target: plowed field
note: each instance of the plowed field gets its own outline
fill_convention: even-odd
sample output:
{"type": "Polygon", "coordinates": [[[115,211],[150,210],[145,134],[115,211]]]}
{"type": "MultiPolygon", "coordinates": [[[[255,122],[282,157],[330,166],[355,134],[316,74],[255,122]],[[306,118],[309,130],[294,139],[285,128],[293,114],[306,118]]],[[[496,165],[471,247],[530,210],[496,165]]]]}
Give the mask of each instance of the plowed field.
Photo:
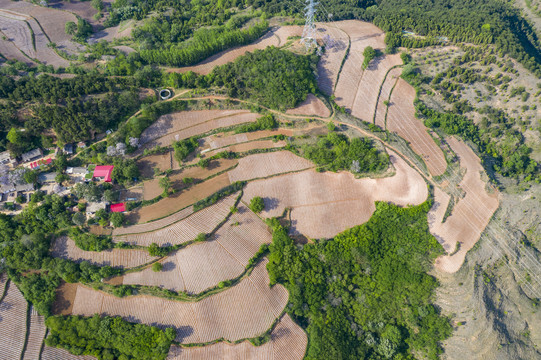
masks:
{"type": "Polygon", "coordinates": [[[328,24],[318,24],[324,31],[318,34],[324,38],[328,35],[333,41],[325,47],[325,51],[321,56],[317,66],[318,74],[318,87],[327,95],[331,96],[335,87],[339,71],[346,52],[349,45],[349,36],[334,23],[330,23],[328,24]]]}
{"type": "MultiPolygon", "coordinates": [[[[142,246],[148,246],[154,242],[161,246],[166,245],[174,245],[193,240],[200,233],[210,233],[223,221],[230,211],[230,207],[234,205],[238,194],[234,194],[221,200],[215,204],[187,216],[179,221],[175,222],[168,226],[158,230],[136,234],[132,234],[119,236],[117,235],[112,238],[114,242],[124,241],[130,244],[142,246]]],[[[136,226],[139,228],[131,230],[144,231],[148,228],[145,228],[143,224],[136,226]]],[[[147,225],[152,225],[152,222],[147,225]]]]}
{"type": "Polygon", "coordinates": [[[50,346],[45,346],[40,360],[96,360],[96,358],[87,355],[83,356],[79,356],[70,354],[67,350],[58,348],[48,347],[50,346]]]}
{"type": "Polygon", "coordinates": [[[306,100],[301,103],[296,107],[294,109],[290,109],[286,111],[287,114],[300,115],[309,115],[307,116],[313,115],[322,117],[326,117],[330,116],[330,111],[321,100],[312,94],[308,94],[306,100]]]}
{"type": "Polygon", "coordinates": [[[313,163],[288,151],[279,151],[275,152],[265,153],[250,155],[239,160],[239,165],[234,169],[228,172],[229,178],[231,182],[254,179],[267,177],[279,174],[307,169],[315,166],[313,163]]]}
{"type": "Polygon", "coordinates": [[[386,120],[387,107],[384,102],[389,101],[392,90],[401,74],[402,70],[401,68],[395,68],[389,71],[382,86],[375,114],[375,124],[379,126],[385,130],[386,126],[385,120],[386,120]]]}
{"type": "Polygon", "coordinates": [[[396,86],[393,91],[391,98],[387,116],[387,129],[391,131],[395,132],[409,142],[413,150],[422,157],[432,175],[440,175],[445,172],[447,165],[443,152],[430,136],[421,120],[415,118],[415,109],[413,103],[416,95],[414,88],[402,79],[398,79],[396,86]]]}
{"type": "Polygon", "coordinates": [[[39,359],[40,352],[43,341],[46,333],[45,318],[37,313],[34,307],[31,307],[30,322],[29,333],[26,347],[24,355],[23,360],[32,360],[39,359]]]}
{"type": "Polygon", "coordinates": [[[150,285],[163,287],[175,291],[185,291],[191,293],[199,293],[209,288],[216,286],[219,282],[235,278],[242,274],[250,259],[257,251],[261,245],[271,243],[272,237],[264,223],[244,206],[240,205],[238,212],[232,215],[228,220],[216,233],[213,237],[205,242],[191,245],[162,260],[163,270],[157,274],[150,268],[137,272],[126,274],[123,279],[124,284],[150,285]]]}
{"type": "Polygon", "coordinates": [[[249,183],[246,188],[244,198],[249,199],[255,196],[261,196],[265,203],[265,209],[261,214],[265,217],[272,217],[281,215],[286,208],[292,208],[291,216],[293,233],[301,233],[311,238],[329,238],[350,227],[366,222],[375,210],[375,201],[387,201],[403,206],[423,203],[428,195],[427,186],[423,178],[394,153],[390,152],[392,163],[396,170],[396,174],[391,177],[376,179],[363,178],[356,180],[350,172],[332,173],[319,173],[314,170],[309,170],[298,173],[282,175],[249,183]]]}
{"type": "Polygon", "coordinates": [[[430,226],[430,230],[443,244],[444,248],[450,252],[454,250],[457,242],[461,243],[460,250],[452,256],[443,256],[436,259],[435,267],[444,271],[452,273],[459,270],[465,258],[466,254],[475,244],[498,207],[498,194],[489,194],[485,189],[485,182],[481,179],[481,175],[484,171],[479,159],[471,149],[464,142],[449,137],[448,142],[452,149],[458,156],[460,160],[460,165],[466,169],[466,173],[459,185],[466,195],[454,205],[451,215],[447,218],[445,223],[436,222],[430,226]]]}
{"type": "Polygon", "coordinates": [[[201,347],[191,347],[185,348],[175,345],[172,346],[169,353],[168,360],[189,360],[226,359],[258,359],[281,360],[300,360],[304,358],[307,342],[307,337],[302,328],[292,321],[290,317],[286,314],[281,319],[271,333],[271,338],[269,342],[257,347],[246,341],[234,345],[223,342],[201,347]]]}
{"type": "Polygon", "coordinates": [[[119,298],[79,285],[73,307],[73,315],[79,315],[90,316],[96,313],[121,316],[131,321],[165,327],[173,326],[177,331],[177,341],[184,343],[205,342],[221,338],[233,341],[258,335],[268,329],[276,318],[280,315],[288,300],[288,291],[278,284],[269,289],[269,280],[265,266],[267,262],[263,261],[254,270],[251,275],[233,287],[195,303],[190,303],[168,300],[161,298],[145,296],[131,296],[123,298],[119,298]]]}
{"type": "Polygon", "coordinates": [[[108,265],[113,267],[130,268],[142,265],[151,262],[157,258],[150,256],[146,250],[132,249],[112,249],[100,252],[88,251],[82,250],[76,246],[74,241],[66,237],[58,237],[53,244],[52,256],[72,260],[78,262],[87,261],[95,265],[104,266],[108,265]]]}
{"type": "Polygon", "coordinates": [[[0,353],[3,359],[20,359],[24,348],[27,325],[27,303],[22,294],[13,282],[7,283],[7,292],[0,305],[0,353]]]}

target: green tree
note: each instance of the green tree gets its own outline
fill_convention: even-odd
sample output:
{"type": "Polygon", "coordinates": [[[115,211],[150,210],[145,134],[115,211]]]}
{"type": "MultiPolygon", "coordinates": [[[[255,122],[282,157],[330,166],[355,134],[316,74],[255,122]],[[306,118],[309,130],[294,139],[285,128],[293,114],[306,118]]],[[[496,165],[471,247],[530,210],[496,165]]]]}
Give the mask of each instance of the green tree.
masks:
{"type": "Polygon", "coordinates": [[[375,49],[370,46],[368,46],[364,49],[363,54],[364,59],[363,61],[362,68],[365,69],[367,68],[371,61],[375,58],[377,54],[375,49]]]}
{"type": "Polygon", "coordinates": [[[119,212],[115,212],[110,215],[110,220],[114,227],[120,227],[124,224],[125,218],[124,214],[119,212]]]}
{"type": "Polygon", "coordinates": [[[71,35],[75,35],[77,31],[77,25],[72,21],[68,21],[65,25],[65,30],[66,34],[71,35]]]}
{"type": "Polygon", "coordinates": [[[34,170],[29,170],[25,172],[23,176],[26,183],[30,184],[34,184],[37,183],[38,176],[38,172],[34,170]]]}
{"type": "Polygon", "coordinates": [[[171,181],[169,177],[165,176],[159,179],[159,186],[163,189],[163,193],[166,194],[168,194],[171,187],[171,181]]]}
{"type": "Polygon", "coordinates": [[[152,271],[156,272],[160,272],[163,268],[163,264],[159,262],[155,262],[152,266],[152,271]]]}
{"type": "Polygon", "coordinates": [[[75,225],[80,226],[84,225],[86,221],[86,215],[81,212],[77,212],[72,216],[72,220],[75,225]]]}
{"type": "Polygon", "coordinates": [[[259,213],[264,210],[264,202],[262,198],[258,196],[255,197],[254,197],[250,200],[250,204],[249,206],[252,211],[256,213],[259,213]]]}
{"type": "Polygon", "coordinates": [[[22,140],[22,136],[19,130],[15,129],[16,128],[11,128],[6,136],[6,137],[10,143],[18,145],[21,144],[22,140]]]}

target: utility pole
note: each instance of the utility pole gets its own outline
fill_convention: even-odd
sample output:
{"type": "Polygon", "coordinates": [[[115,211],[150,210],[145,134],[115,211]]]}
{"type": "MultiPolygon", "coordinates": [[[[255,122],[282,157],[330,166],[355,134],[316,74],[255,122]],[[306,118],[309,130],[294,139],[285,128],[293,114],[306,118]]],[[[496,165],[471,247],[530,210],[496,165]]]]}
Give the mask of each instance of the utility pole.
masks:
{"type": "Polygon", "coordinates": [[[307,50],[309,50],[313,48],[317,48],[316,34],[315,17],[317,2],[313,0],[305,0],[306,5],[305,8],[305,24],[301,40],[301,44],[304,44],[307,50]]]}

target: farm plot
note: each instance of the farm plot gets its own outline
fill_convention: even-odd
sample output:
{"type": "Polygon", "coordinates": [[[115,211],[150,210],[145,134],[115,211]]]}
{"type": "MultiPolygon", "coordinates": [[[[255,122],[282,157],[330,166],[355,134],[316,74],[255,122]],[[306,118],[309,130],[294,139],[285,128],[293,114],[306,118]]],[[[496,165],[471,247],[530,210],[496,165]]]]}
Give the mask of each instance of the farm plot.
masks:
{"type": "Polygon", "coordinates": [[[322,117],[326,117],[330,116],[330,111],[321,100],[312,94],[308,94],[306,100],[299,104],[296,108],[287,110],[285,113],[295,115],[313,115],[322,117]]]}
{"type": "Polygon", "coordinates": [[[168,360],[189,360],[224,359],[258,359],[281,360],[299,360],[304,358],[307,342],[307,335],[300,326],[298,326],[287,314],[282,317],[273,330],[270,335],[270,341],[262,345],[257,347],[246,341],[234,345],[223,342],[201,347],[189,347],[185,348],[175,345],[172,346],[168,355],[168,360]]]}
{"type": "MultiPolygon", "coordinates": [[[[173,189],[180,190],[188,186],[182,182],[184,178],[191,178],[197,182],[201,181],[233,167],[239,162],[235,159],[218,159],[210,161],[208,168],[203,168],[196,166],[185,168],[173,175],[169,176],[173,189]]],[[[144,199],[149,200],[154,198],[163,193],[163,189],[159,185],[160,178],[156,178],[144,182],[144,199]]]]}
{"type": "Polygon", "coordinates": [[[179,112],[162,116],[141,134],[141,144],[146,144],[150,143],[152,147],[156,145],[165,146],[169,146],[175,141],[210,131],[216,128],[232,126],[243,123],[255,121],[258,115],[245,110],[202,110],[198,111],[189,111],[179,112]]]}
{"type": "Polygon", "coordinates": [[[284,141],[264,140],[257,140],[233,145],[224,148],[218,149],[205,153],[205,157],[210,157],[219,153],[223,151],[229,151],[239,153],[247,152],[258,149],[262,149],[283,148],[288,144],[284,141]]]}
{"type": "Polygon", "coordinates": [[[363,74],[356,93],[355,99],[351,107],[351,114],[367,122],[372,122],[377,105],[379,89],[383,82],[388,71],[393,67],[402,63],[399,53],[393,55],[384,55],[373,60],[363,74]]]}
{"type": "Polygon", "coordinates": [[[228,172],[230,182],[247,180],[267,177],[283,173],[298,171],[314,167],[313,163],[288,151],[279,151],[275,152],[265,153],[250,155],[239,160],[239,165],[234,169],[228,172]]]}
{"type": "Polygon", "coordinates": [[[489,194],[486,190],[486,185],[481,176],[484,171],[479,159],[471,149],[463,142],[454,138],[449,138],[448,142],[452,149],[458,156],[462,167],[466,168],[466,173],[459,185],[466,195],[454,205],[451,215],[447,218],[445,223],[435,222],[430,225],[430,231],[440,240],[447,251],[453,252],[458,241],[461,249],[452,256],[442,256],[436,259],[435,266],[442,271],[453,273],[459,270],[465,258],[466,254],[476,243],[499,205],[498,194],[489,194]]]}
{"type": "Polygon", "coordinates": [[[27,325],[27,303],[22,294],[13,282],[7,284],[7,292],[0,305],[0,353],[4,359],[20,359],[24,348],[27,325]]]}
{"type": "Polygon", "coordinates": [[[136,209],[127,216],[127,220],[133,223],[144,223],[166,217],[199,201],[211,195],[230,184],[228,174],[224,173],[202,183],[193,186],[185,190],[176,193],[151,205],[136,209]]]}
{"type": "Polygon", "coordinates": [[[317,65],[318,77],[318,87],[328,96],[332,95],[338,76],[342,62],[346,54],[347,49],[349,45],[349,36],[335,25],[330,23],[323,25],[317,24],[322,29],[322,33],[318,34],[322,36],[324,41],[329,38],[333,39],[326,43],[325,51],[321,57],[317,65]]]}
{"type": "Polygon", "coordinates": [[[96,360],[96,358],[88,355],[84,355],[78,356],[70,353],[64,349],[45,346],[41,356],[41,360],[96,360]]]}
{"type": "Polygon", "coordinates": [[[132,249],[114,249],[98,252],[82,250],[75,245],[75,242],[67,237],[63,236],[56,239],[53,245],[52,253],[53,257],[57,257],[75,261],[76,262],[88,261],[92,264],[103,266],[108,266],[124,268],[130,268],[139,266],[151,262],[157,258],[150,256],[146,250],[132,249]]]}
{"type": "Polygon", "coordinates": [[[15,47],[28,56],[34,59],[37,57],[34,47],[31,30],[25,21],[25,17],[14,15],[3,10],[0,10],[0,29],[3,35],[5,35],[7,39],[13,43],[15,47]]]}
{"type": "Polygon", "coordinates": [[[293,131],[288,129],[278,129],[276,130],[264,130],[246,133],[236,134],[223,134],[225,133],[215,134],[211,135],[202,139],[201,147],[205,150],[214,150],[259,139],[273,136],[278,135],[290,136],[293,135],[293,131]]]}
{"type": "Polygon", "coordinates": [[[159,273],[155,273],[149,268],[137,272],[126,274],[123,278],[124,284],[150,285],[163,287],[175,291],[185,291],[189,293],[199,293],[218,284],[219,282],[232,279],[241,275],[249,261],[259,249],[262,244],[268,244],[272,241],[272,237],[265,224],[254,214],[248,210],[245,206],[241,205],[238,212],[232,215],[224,225],[219,228],[212,238],[202,243],[191,245],[162,260],[163,270],[159,273]]]}
{"type": "Polygon", "coordinates": [[[415,89],[404,80],[399,78],[391,96],[386,124],[388,130],[395,132],[409,142],[413,150],[422,157],[432,175],[440,175],[445,172],[447,165],[443,152],[430,136],[421,120],[415,118],[415,109],[413,103],[416,95],[415,89]]]}
{"type": "Polygon", "coordinates": [[[137,233],[149,232],[163,228],[169,225],[181,220],[185,218],[193,213],[193,208],[194,207],[190,206],[175,213],[167,217],[148,223],[140,224],[118,228],[113,229],[113,236],[119,236],[128,234],[137,233]]]}
{"type": "Polygon", "coordinates": [[[177,341],[184,343],[200,343],[222,338],[233,341],[256,336],[268,329],[276,318],[280,315],[288,300],[288,291],[279,284],[269,288],[269,280],[266,268],[267,261],[262,261],[254,269],[251,275],[233,287],[195,303],[178,302],[155,297],[143,296],[134,296],[118,298],[79,285],[73,307],[73,315],[79,315],[90,316],[96,313],[114,316],[118,315],[131,321],[163,327],[174,327],[177,331],[177,341]]]}
{"type": "Polygon", "coordinates": [[[73,54],[78,52],[82,47],[71,40],[71,36],[65,33],[65,24],[69,21],[77,22],[76,16],[69,12],[55,9],[47,7],[37,6],[25,1],[21,1],[15,2],[7,0],[0,0],[0,8],[23,14],[34,19],[35,24],[30,24],[36,36],[36,47],[38,51],[38,58],[42,60],[39,53],[39,48],[42,47],[42,55],[51,56],[47,61],[56,66],[66,66],[70,63],[59,56],[51,49],[45,46],[50,42],[54,42],[59,49],[65,50],[69,53],[73,54]],[[47,53],[45,47],[49,50],[47,53]],[[56,56],[54,59],[52,55],[56,56]]]}
{"type": "Polygon", "coordinates": [[[427,198],[428,194],[427,186],[423,178],[403,160],[393,152],[389,151],[392,164],[396,170],[395,176],[376,179],[365,178],[356,180],[350,172],[332,173],[319,173],[314,170],[307,170],[299,173],[289,174],[251,182],[246,186],[244,198],[249,199],[255,196],[260,196],[264,199],[265,209],[261,214],[265,217],[273,217],[281,215],[286,208],[292,208],[291,216],[293,233],[301,233],[311,238],[329,238],[346,229],[366,222],[375,210],[375,201],[387,201],[403,206],[420,204],[427,198]]]}
{"type": "MultiPolygon", "coordinates": [[[[161,246],[181,244],[193,240],[201,233],[210,233],[223,221],[229,213],[231,208],[235,203],[238,194],[234,194],[221,200],[214,204],[195,213],[190,212],[185,214],[184,218],[158,230],[146,230],[153,228],[153,223],[137,225],[136,231],[150,231],[136,234],[118,235],[113,236],[113,242],[126,242],[133,245],[148,246],[155,243],[161,246]],[[149,225],[147,228],[143,225],[149,225]]],[[[131,230],[135,230],[133,226],[131,230]]]]}
{"type": "MultiPolygon", "coordinates": [[[[3,38],[2,26],[0,24],[0,54],[4,57],[9,60],[13,59],[14,60],[20,61],[28,65],[35,65],[35,62],[27,57],[16,47],[14,43],[8,40],[5,40],[3,38]]],[[[7,39],[7,35],[6,38],[7,39]]]]}
{"type": "MultiPolygon", "coordinates": [[[[341,70],[335,90],[336,101],[338,105],[343,106],[349,109],[353,109],[357,94],[363,75],[362,64],[364,59],[363,54],[364,49],[368,46],[381,50],[385,48],[383,31],[372,24],[366,22],[355,20],[336,22],[336,26],[348,34],[350,38],[350,50],[341,70]]],[[[373,85],[372,91],[376,91],[378,85],[373,85]]]]}
{"type": "Polygon", "coordinates": [[[161,172],[172,168],[172,163],[173,161],[172,154],[169,150],[167,153],[161,154],[146,156],[137,161],[137,166],[141,174],[145,178],[150,178],[154,176],[154,168],[158,168],[161,172]]]}
{"type": "Polygon", "coordinates": [[[401,68],[394,68],[389,71],[381,88],[380,94],[375,112],[374,123],[383,129],[387,128],[386,127],[387,104],[391,95],[391,92],[401,74],[402,70],[401,68]]]}
{"type": "Polygon", "coordinates": [[[45,318],[39,315],[33,306],[31,306],[30,321],[29,333],[25,350],[23,360],[32,360],[39,359],[40,352],[43,341],[46,333],[45,318]]]}
{"type": "Polygon", "coordinates": [[[167,71],[174,72],[184,72],[191,71],[199,74],[206,75],[212,71],[214,67],[226,64],[233,61],[240,56],[244,55],[249,52],[253,52],[254,50],[263,49],[270,46],[282,46],[290,36],[300,36],[302,32],[302,28],[298,26],[284,26],[270,31],[255,42],[249,45],[236,47],[224,51],[214,55],[194,66],[190,66],[178,68],[170,69],[167,71]]]}

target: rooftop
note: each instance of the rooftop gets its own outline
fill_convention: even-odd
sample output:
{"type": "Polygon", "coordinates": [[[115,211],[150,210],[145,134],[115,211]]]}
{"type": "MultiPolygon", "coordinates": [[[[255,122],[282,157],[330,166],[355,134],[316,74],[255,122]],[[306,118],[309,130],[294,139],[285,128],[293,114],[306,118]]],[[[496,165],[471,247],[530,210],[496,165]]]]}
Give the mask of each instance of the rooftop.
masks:
{"type": "Polygon", "coordinates": [[[112,165],[98,165],[100,166],[96,166],[93,173],[93,177],[99,177],[99,178],[103,177],[105,182],[111,182],[111,176],[114,166],[112,165]]]}
{"type": "Polygon", "coordinates": [[[110,209],[111,212],[122,212],[126,211],[126,208],[125,203],[118,203],[114,204],[111,204],[110,209]]]}

